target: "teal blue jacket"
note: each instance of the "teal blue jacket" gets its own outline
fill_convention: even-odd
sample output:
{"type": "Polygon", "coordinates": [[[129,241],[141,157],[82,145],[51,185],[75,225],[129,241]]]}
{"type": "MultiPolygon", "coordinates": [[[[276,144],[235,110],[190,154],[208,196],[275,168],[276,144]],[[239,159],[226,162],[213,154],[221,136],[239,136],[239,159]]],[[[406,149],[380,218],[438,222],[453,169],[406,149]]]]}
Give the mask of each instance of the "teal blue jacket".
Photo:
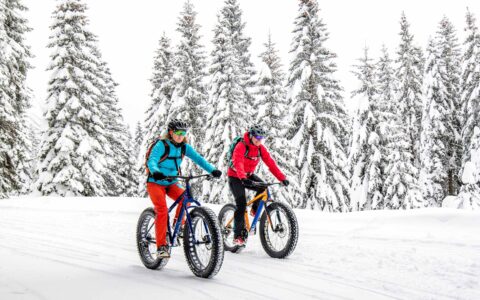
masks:
{"type": "MultiPolygon", "coordinates": [[[[182,162],[181,153],[181,146],[176,146],[169,140],[167,140],[170,150],[169,157],[179,157],[176,159],[167,159],[161,162],[159,162],[165,151],[165,147],[163,141],[158,141],[153,148],[147,162],[148,167],[151,174],[158,172],[166,176],[174,176],[179,175],[175,161],[176,160],[179,167],[180,167],[182,162]]],[[[195,151],[191,145],[186,144],[185,156],[188,157],[203,169],[209,173],[210,173],[216,168],[206,161],[200,154],[195,151]]],[[[162,185],[171,185],[179,180],[168,181],[166,180],[156,180],[152,177],[150,175],[147,181],[162,185]]]]}

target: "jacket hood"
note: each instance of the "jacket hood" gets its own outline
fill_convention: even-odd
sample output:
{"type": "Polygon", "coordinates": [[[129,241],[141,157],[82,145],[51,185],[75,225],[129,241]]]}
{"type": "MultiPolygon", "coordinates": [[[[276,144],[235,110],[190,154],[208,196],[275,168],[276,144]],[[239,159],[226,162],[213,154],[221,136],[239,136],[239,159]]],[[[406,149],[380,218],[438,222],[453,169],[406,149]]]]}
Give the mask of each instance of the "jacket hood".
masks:
{"type": "Polygon", "coordinates": [[[245,144],[251,146],[255,146],[251,141],[249,132],[245,132],[244,134],[244,138],[243,136],[245,144]]]}

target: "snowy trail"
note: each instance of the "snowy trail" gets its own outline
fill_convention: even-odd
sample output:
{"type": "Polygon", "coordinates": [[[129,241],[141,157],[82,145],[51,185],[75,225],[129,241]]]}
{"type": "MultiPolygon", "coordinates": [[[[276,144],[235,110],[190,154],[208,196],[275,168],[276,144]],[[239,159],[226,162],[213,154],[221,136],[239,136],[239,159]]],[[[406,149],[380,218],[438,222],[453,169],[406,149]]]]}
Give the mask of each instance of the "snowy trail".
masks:
{"type": "MultiPolygon", "coordinates": [[[[194,277],[187,266],[181,248],[174,249],[172,258],[163,271],[152,271],[143,267],[137,255],[135,243],[135,226],[140,212],[151,204],[146,199],[104,198],[32,198],[0,200],[0,299],[64,299],[68,294],[68,299],[144,299],[166,295],[179,298],[196,297],[200,299],[224,299],[228,297],[236,299],[301,299],[305,298],[320,299],[480,299],[480,213],[442,209],[432,209],[417,211],[382,211],[341,214],[329,214],[311,211],[296,210],[300,228],[299,244],[291,257],[282,261],[268,257],[263,250],[258,237],[252,237],[246,249],[240,254],[226,253],[222,269],[214,279],[206,280],[194,277]]],[[[210,206],[218,213],[220,206],[210,206]]]]}

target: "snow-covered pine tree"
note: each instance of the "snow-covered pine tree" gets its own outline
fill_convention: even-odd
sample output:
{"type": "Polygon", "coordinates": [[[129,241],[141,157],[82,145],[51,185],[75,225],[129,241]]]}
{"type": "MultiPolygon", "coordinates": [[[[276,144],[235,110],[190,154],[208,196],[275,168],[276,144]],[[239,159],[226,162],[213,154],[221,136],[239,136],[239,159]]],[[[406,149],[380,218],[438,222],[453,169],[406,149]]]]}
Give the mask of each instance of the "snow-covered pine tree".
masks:
{"type": "MultiPolygon", "coordinates": [[[[210,70],[211,80],[209,86],[208,115],[207,113],[206,130],[204,148],[205,158],[220,170],[224,171],[228,169],[227,155],[231,143],[235,137],[239,136],[243,133],[247,126],[245,119],[248,111],[248,105],[244,91],[244,87],[241,84],[239,60],[236,50],[232,44],[232,40],[230,28],[231,19],[221,14],[217,18],[219,22],[215,25],[213,43],[214,49],[211,54],[212,60],[210,70]]],[[[205,201],[212,203],[226,203],[230,195],[227,184],[223,180],[219,181],[204,182],[203,191],[205,201]]]]}
{"type": "Polygon", "coordinates": [[[474,130],[475,127],[480,126],[480,121],[478,113],[478,110],[480,106],[480,33],[476,24],[476,17],[467,9],[466,20],[466,25],[465,29],[467,36],[464,45],[464,52],[462,58],[461,93],[462,117],[462,144],[463,148],[462,159],[462,164],[463,164],[470,159],[470,145],[474,130]]]}
{"type": "Polygon", "coordinates": [[[16,122],[12,125],[16,127],[12,150],[12,163],[17,170],[18,188],[15,193],[24,193],[28,192],[31,184],[33,171],[32,146],[32,141],[30,140],[31,130],[31,126],[26,118],[26,110],[31,106],[30,91],[26,85],[26,78],[27,72],[31,67],[28,59],[32,57],[29,46],[25,45],[25,34],[32,29],[27,26],[28,21],[21,14],[28,9],[18,0],[5,0],[0,3],[4,12],[4,26],[6,37],[6,42],[4,50],[5,57],[2,58],[6,64],[7,72],[7,87],[5,91],[10,99],[15,110],[15,114],[16,122]]]}
{"type": "Polygon", "coordinates": [[[208,96],[204,82],[206,74],[206,60],[203,48],[200,42],[199,26],[196,22],[196,13],[191,2],[187,0],[184,5],[184,8],[179,19],[177,30],[181,35],[174,58],[175,71],[173,76],[174,88],[172,99],[172,105],[170,113],[173,117],[182,119],[191,125],[188,137],[191,144],[196,148],[203,143],[206,103],[208,96]]]}
{"type": "Polygon", "coordinates": [[[458,180],[458,175],[460,170],[461,160],[461,121],[462,117],[461,112],[461,89],[460,85],[461,71],[461,54],[455,29],[453,25],[447,17],[443,17],[439,25],[439,29],[437,32],[438,49],[441,62],[445,71],[442,77],[443,83],[445,87],[447,104],[449,108],[447,112],[448,116],[446,121],[450,124],[450,130],[448,136],[448,157],[447,166],[448,176],[447,189],[448,195],[457,195],[459,187],[458,180]]]}
{"type": "Polygon", "coordinates": [[[385,207],[390,209],[409,208],[415,208],[424,206],[418,187],[418,155],[420,140],[421,106],[421,90],[424,59],[420,48],[416,47],[413,42],[413,36],[409,30],[410,26],[403,12],[400,23],[401,27],[400,35],[401,42],[397,52],[395,79],[395,95],[391,108],[392,114],[388,128],[390,132],[386,148],[387,155],[386,162],[384,188],[384,199],[385,207]]]}
{"type": "MultiPolygon", "coordinates": [[[[294,149],[286,137],[287,132],[291,117],[288,113],[288,105],[284,85],[285,75],[283,71],[281,62],[274,44],[271,39],[271,35],[269,34],[267,43],[264,44],[265,50],[260,56],[262,63],[262,67],[258,75],[257,91],[256,98],[257,98],[255,111],[257,111],[256,123],[268,129],[269,133],[266,145],[282,171],[283,171],[292,184],[287,188],[275,189],[272,193],[276,199],[289,203],[293,208],[299,204],[293,202],[293,192],[299,185],[295,182],[296,178],[294,165],[295,161],[291,159],[294,154],[294,149]]],[[[262,176],[268,176],[270,174],[266,168],[262,167],[262,176]]]]}
{"type": "Polygon", "coordinates": [[[142,122],[137,122],[133,142],[133,147],[134,155],[136,159],[143,159],[139,157],[141,150],[141,148],[145,135],[144,129],[141,123],[142,122]]]}
{"type": "Polygon", "coordinates": [[[7,54],[4,52],[7,48],[8,39],[5,28],[5,7],[0,4],[0,199],[5,198],[14,190],[18,189],[19,184],[16,169],[12,161],[13,159],[13,154],[11,150],[13,147],[17,129],[15,125],[16,120],[15,115],[15,111],[12,99],[9,96],[7,92],[8,86],[8,69],[6,63],[7,54]]]}
{"type": "Polygon", "coordinates": [[[172,79],[174,70],[173,65],[173,55],[170,44],[170,40],[164,33],[159,41],[159,47],[154,58],[153,76],[150,80],[152,87],[151,97],[152,101],[147,111],[144,126],[145,139],[143,145],[147,145],[162,133],[162,131],[166,129],[166,125],[171,117],[170,114],[172,95],[174,88],[172,79]]]}
{"type": "MultiPolygon", "coordinates": [[[[0,62],[0,199],[8,197],[11,192],[18,189],[19,185],[17,176],[17,172],[12,160],[12,153],[10,150],[13,146],[13,142],[15,134],[13,113],[14,111],[10,99],[6,94],[3,89],[6,81],[6,77],[2,70],[4,68],[0,62]]],[[[2,44],[1,37],[0,37],[0,48],[2,44]]],[[[0,49],[0,58],[2,53],[0,49]]],[[[0,35],[2,34],[0,27],[0,35]]]]}
{"type": "Polygon", "coordinates": [[[394,93],[396,89],[395,72],[393,68],[393,62],[389,55],[387,48],[383,44],[381,51],[382,54],[376,64],[376,80],[378,88],[378,106],[379,110],[383,112],[380,116],[380,123],[385,126],[390,117],[393,112],[394,93]]]}
{"type": "Polygon", "coordinates": [[[390,128],[391,128],[390,137],[388,141],[387,148],[388,153],[387,164],[385,171],[384,194],[384,198],[385,208],[392,209],[404,209],[419,208],[424,206],[422,198],[417,185],[418,170],[413,163],[413,159],[411,151],[409,136],[402,120],[403,117],[398,110],[397,113],[392,120],[390,128]]]}
{"type": "Polygon", "coordinates": [[[461,179],[463,184],[460,189],[460,192],[458,196],[459,208],[474,209],[480,209],[480,127],[475,125],[469,146],[470,146],[469,157],[465,162],[462,169],[462,175],[461,179]]]}
{"type": "Polygon", "coordinates": [[[121,186],[118,195],[122,196],[133,197],[138,195],[139,176],[138,171],[136,167],[136,158],[133,145],[133,139],[128,126],[122,126],[121,129],[125,131],[119,136],[123,139],[118,141],[118,142],[123,144],[117,149],[125,151],[119,158],[122,162],[121,166],[117,165],[117,169],[118,175],[121,179],[121,183],[124,183],[124,186],[121,186]]]}
{"type": "Polygon", "coordinates": [[[31,162],[32,176],[32,180],[30,184],[27,188],[22,194],[25,194],[35,190],[35,183],[37,179],[36,177],[39,173],[36,173],[37,167],[39,164],[38,156],[39,152],[39,146],[41,145],[42,131],[42,127],[43,117],[41,114],[31,113],[27,113],[27,124],[29,124],[28,141],[33,145],[31,153],[32,160],[31,162]]]}
{"type": "MultiPolygon", "coordinates": [[[[114,127],[110,127],[107,136],[112,150],[111,154],[112,161],[107,160],[109,173],[106,177],[106,182],[109,183],[107,196],[134,196],[137,194],[138,180],[135,162],[135,158],[133,154],[132,139],[129,129],[125,124],[118,122],[114,127]]],[[[123,120],[121,117],[119,120],[123,120]]]]}
{"type": "Polygon", "coordinates": [[[430,40],[427,50],[426,68],[424,78],[424,96],[420,153],[421,168],[420,173],[420,188],[422,192],[424,201],[430,206],[440,206],[442,201],[448,194],[448,163],[451,159],[449,151],[454,130],[450,117],[452,113],[452,108],[451,103],[448,98],[448,92],[443,79],[446,75],[446,70],[439,52],[438,46],[434,40],[430,40]]]}
{"type": "Polygon", "coordinates": [[[137,123],[133,139],[130,142],[133,155],[132,160],[135,169],[134,176],[134,182],[136,187],[134,193],[135,197],[136,196],[144,197],[146,194],[145,179],[145,172],[144,165],[145,159],[144,154],[142,147],[145,137],[145,133],[144,128],[141,122],[137,122],[137,123]]]}
{"type": "Polygon", "coordinates": [[[126,126],[115,90],[118,85],[113,79],[107,63],[102,60],[101,54],[95,44],[92,44],[92,51],[98,59],[101,64],[96,68],[100,78],[98,88],[101,92],[100,101],[103,115],[102,119],[105,126],[106,137],[109,144],[109,148],[111,152],[107,156],[107,171],[105,178],[108,188],[108,196],[132,196],[137,187],[134,178],[136,176],[135,165],[131,165],[134,160],[131,145],[131,135],[127,126],[126,126]]]}
{"type": "MultiPolygon", "coordinates": [[[[203,46],[200,42],[200,26],[196,22],[196,14],[193,4],[188,0],[185,3],[177,24],[177,30],[180,34],[180,38],[174,58],[174,63],[175,69],[173,77],[174,90],[172,96],[171,116],[187,122],[190,126],[188,137],[189,143],[197,150],[204,142],[204,129],[206,118],[206,108],[208,96],[205,85],[206,69],[206,60],[203,46]]],[[[204,172],[199,167],[187,158],[182,164],[182,169],[189,174],[198,175],[204,172]]],[[[196,181],[192,183],[193,194],[200,194],[201,182],[196,181]]]]}
{"type": "MultiPolygon", "coordinates": [[[[409,132],[414,126],[407,127],[407,120],[404,115],[407,105],[405,102],[416,98],[403,97],[406,96],[398,93],[402,91],[413,92],[411,96],[418,95],[417,85],[421,82],[417,75],[423,60],[417,61],[414,54],[419,52],[414,49],[411,43],[413,38],[408,31],[409,26],[404,15],[402,15],[401,28],[402,26],[401,34],[402,42],[399,52],[399,57],[400,69],[395,72],[395,77],[391,77],[388,67],[384,73],[386,80],[382,81],[379,76],[379,88],[380,98],[387,101],[380,101],[381,106],[384,106],[389,114],[386,115],[387,119],[384,131],[388,136],[385,140],[385,151],[384,184],[383,188],[384,200],[384,207],[390,209],[403,209],[424,207],[423,200],[419,191],[417,182],[418,174],[418,169],[414,162],[414,154],[411,136],[409,132]],[[397,80],[400,73],[400,78],[411,80],[411,85],[397,80]]],[[[417,114],[412,110],[411,120],[415,120],[417,114]]],[[[390,63],[387,58],[383,64],[389,67],[390,63]]]]}
{"type": "Polygon", "coordinates": [[[421,49],[414,45],[413,36],[410,32],[410,26],[404,13],[402,13],[400,22],[401,30],[399,34],[401,39],[399,47],[397,51],[396,68],[396,80],[398,83],[396,94],[395,105],[402,116],[408,139],[410,155],[407,155],[412,159],[414,164],[418,170],[419,163],[419,159],[418,155],[419,149],[422,100],[422,85],[423,65],[424,61],[421,49]]]}
{"type": "MultiPolygon", "coordinates": [[[[227,170],[228,166],[226,155],[233,139],[242,134],[247,127],[247,115],[256,106],[253,92],[255,81],[255,72],[250,59],[249,47],[252,41],[243,34],[245,24],[241,19],[242,13],[237,0],[225,0],[224,5],[217,16],[218,22],[214,29],[214,49],[212,53],[212,63],[209,71],[211,78],[209,86],[209,93],[206,136],[204,148],[207,158],[221,170],[227,170]]],[[[226,202],[229,195],[228,188],[225,183],[215,182],[211,183],[205,183],[203,188],[204,196],[208,201],[216,203],[226,202]]]]}
{"type": "Polygon", "coordinates": [[[230,33],[231,43],[235,50],[238,57],[239,65],[239,74],[240,80],[246,100],[250,108],[255,107],[256,104],[254,95],[256,82],[255,77],[256,73],[254,65],[251,61],[249,48],[251,44],[251,38],[245,36],[244,32],[245,24],[242,20],[242,11],[237,0],[225,0],[224,5],[220,12],[223,19],[227,21],[224,25],[226,26],[226,30],[230,33]]]}
{"type": "Polygon", "coordinates": [[[299,13],[295,21],[294,37],[292,45],[293,60],[290,65],[288,80],[288,101],[293,104],[294,116],[293,123],[288,132],[288,137],[298,150],[294,157],[299,176],[299,182],[301,193],[295,195],[295,203],[301,203],[300,207],[318,208],[328,211],[349,211],[349,185],[346,164],[347,159],[345,150],[348,139],[346,126],[347,116],[341,94],[342,89],[338,81],[334,76],[336,65],[333,60],[337,56],[325,46],[328,39],[327,27],[319,17],[317,1],[311,0],[302,0],[299,4],[299,13]]]}
{"type": "MultiPolygon", "coordinates": [[[[419,208],[424,206],[423,201],[417,183],[418,169],[414,163],[410,136],[407,129],[401,107],[397,101],[399,99],[394,96],[390,106],[390,113],[385,130],[389,137],[385,141],[386,144],[385,149],[386,156],[385,161],[383,195],[384,193],[384,207],[390,209],[402,209],[419,208]]],[[[388,88],[386,93],[382,92],[382,86],[380,90],[381,95],[388,95],[388,88]]],[[[395,80],[392,85],[395,87],[395,80]]]]}
{"type": "Polygon", "coordinates": [[[359,87],[352,92],[352,97],[356,103],[357,107],[353,125],[351,149],[349,155],[349,163],[351,178],[351,184],[350,205],[352,210],[358,210],[381,209],[384,207],[383,202],[383,194],[382,189],[383,185],[381,164],[382,160],[380,122],[380,113],[378,105],[378,91],[375,78],[375,65],[372,60],[368,55],[368,48],[365,48],[363,57],[359,59],[359,64],[354,66],[355,70],[353,71],[359,82],[359,87]]]}
{"type": "Polygon", "coordinates": [[[151,102],[146,112],[143,130],[143,141],[140,147],[140,151],[137,157],[137,171],[140,177],[139,180],[138,193],[141,197],[146,195],[146,186],[145,155],[149,144],[153,142],[166,129],[166,125],[170,119],[175,117],[170,114],[172,103],[172,94],[174,89],[173,82],[174,67],[173,66],[173,54],[170,43],[170,39],[164,33],[159,41],[159,47],[155,53],[153,70],[153,74],[150,80],[152,85],[151,102]]]}
{"type": "Polygon", "coordinates": [[[463,119],[461,136],[463,149],[462,154],[462,166],[460,176],[462,184],[458,198],[461,207],[468,208],[480,209],[480,34],[476,22],[475,16],[467,9],[466,20],[466,27],[467,37],[464,43],[464,47],[465,51],[462,58],[462,73],[461,82],[462,92],[461,94],[463,119]]]}
{"type": "Polygon", "coordinates": [[[45,116],[49,127],[44,134],[40,152],[39,177],[37,181],[37,188],[43,195],[102,196],[108,194],[106,182],[104,178],[107,171],[107,164],[106,157],[109,145],[105,131],[105,126],[102,120],[103,114],[101,103],[101,91],[97,88],[99,79],[97,72],[97,66],[101,64],[92,52],[89,42],[92,35],[87,29],[88,22],[86,14],[86,5],[79,0],[64,0],[59,3],[53,13],[52,33],[48,47],[53,49],[51,60],[48,70],[52,73],[48,88],[47,109],[45,116]]]}
{"type": "MultiPolygon", "coordinates": [[[[395,118],[395,113],[393,110],[394,92],[396,89],[396,84],[394,74],[393,63],[389,55],[387,48],[384,45],[381,50],[382,54],[376,65],[376,78],[378,93],[378,99],[379,133],[380,139],[379,143],[380,147],[381,157],[380,169],[382,173],[382,182],[385,182],[386,175],[385,171],[388,164],[393,163],[388,161],[389,156],[389,150],[387,146],[390,142],[390,136],[395,126],[393,121],[395,118]]],[[[385,188],[382,188],[384,196],[386,191],[385,188]]],[[[385,207],[387,203],[383,202],[383,207],[385,207]]]]}
{"type": "Polygon", "coordinates": [[[32,68],[28,60],[32,57],[29,46],[25,45],[25,34],[32,30],[27,26],[28,20],[21,16],[22,12],[29,10],[22,4],[20,0],[5,0],[1,2],[4,13],[4,28],[8,44],[5,50],[8,56],[4,58],[10,72],[10,87],[16,108],[21,116],[31,106],[30,91],[25,84],[27,70],[32,68]]]}
{"type": "Polygon", "coordinates": [[[147,145],[162,133],[162,131],[166,129],[166,125],[171,117],[170,115],[172,95],[174,88],[172,79],[174,70],[173,65],[173,55],[170,44],[170,40],[164,33],[159,41],[159,47],[156,52],[154,59],[153,75],[150,81],[152,85],[152,91],[150,96],[152,100],[148,109],[147,108],[144,126],[144,138],[141,150],[145,153],[147,145]]]}

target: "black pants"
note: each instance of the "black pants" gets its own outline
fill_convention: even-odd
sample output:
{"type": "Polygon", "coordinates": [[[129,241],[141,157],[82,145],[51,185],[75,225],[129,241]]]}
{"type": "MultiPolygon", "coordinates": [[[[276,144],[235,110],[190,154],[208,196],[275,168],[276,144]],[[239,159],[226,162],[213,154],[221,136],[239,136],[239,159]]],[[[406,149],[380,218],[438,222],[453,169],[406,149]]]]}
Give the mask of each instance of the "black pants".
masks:
{"type": "MultiPolygon", "coordinates": [[[[245,227],[244,213],[246,209],[246,201],[247,203],[245,188],[243,185],[241,180],[235,177],[228,176],[228,181],[230,189],[234,197],[237,209],[234,214],[234,234],[235,238],[236,238],[242,235],[242,231],[245,227]]],[[[247,179],[258,182],[263,182],[263,180],[254,174],[250,175],[247,179]]],[[[266,189],[259,187],[248,187],[248,189],[256,191],[258,195],[266,189]]],[[[253,209],[256,210],[258,206],[259,202],[257,200],[252,206],[253,209]]]]}

